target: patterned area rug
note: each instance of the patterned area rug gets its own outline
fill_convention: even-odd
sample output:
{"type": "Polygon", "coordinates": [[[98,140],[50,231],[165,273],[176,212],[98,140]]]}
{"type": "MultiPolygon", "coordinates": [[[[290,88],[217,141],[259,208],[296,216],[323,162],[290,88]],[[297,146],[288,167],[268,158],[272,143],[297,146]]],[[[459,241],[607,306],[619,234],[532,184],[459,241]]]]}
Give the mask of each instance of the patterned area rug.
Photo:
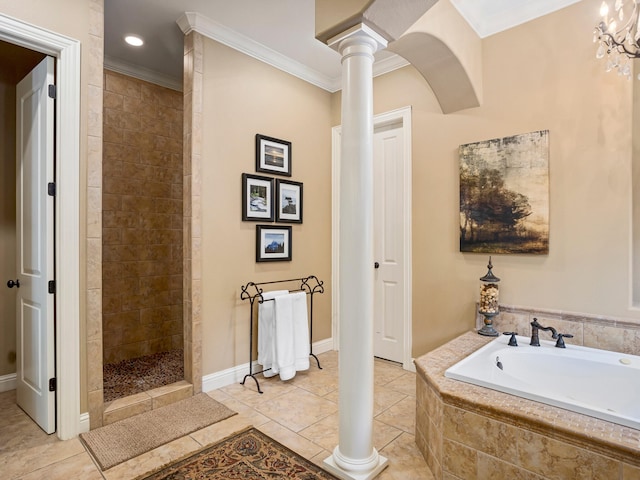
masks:
{"type": "Polygon", "coordinates": [[[217,480],[264,480],[271,479],[322,480],[337,480],[337,478],[254,428],[250,428],[234,435],[185,459],[172,464],[149,476],[139,478],[138,480],[194,480],[198,479],[217,480]]]}

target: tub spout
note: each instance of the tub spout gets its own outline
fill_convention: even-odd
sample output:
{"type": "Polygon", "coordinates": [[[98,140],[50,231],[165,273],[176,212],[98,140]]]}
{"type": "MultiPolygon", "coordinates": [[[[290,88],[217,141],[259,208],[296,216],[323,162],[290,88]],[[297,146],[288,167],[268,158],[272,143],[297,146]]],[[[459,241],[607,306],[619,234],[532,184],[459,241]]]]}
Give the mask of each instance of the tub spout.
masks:
{"type": "Polygon", "coordinates": [[[539,330],[547,331],[551,331],[553,340],[558,338],[558,334],[555,328],[551,327],[545,327],[538,323],[537,318],[534,318],[530,324],[532,328],[532,332],[530,346],[540,346],[539,339],[539,330]]]}

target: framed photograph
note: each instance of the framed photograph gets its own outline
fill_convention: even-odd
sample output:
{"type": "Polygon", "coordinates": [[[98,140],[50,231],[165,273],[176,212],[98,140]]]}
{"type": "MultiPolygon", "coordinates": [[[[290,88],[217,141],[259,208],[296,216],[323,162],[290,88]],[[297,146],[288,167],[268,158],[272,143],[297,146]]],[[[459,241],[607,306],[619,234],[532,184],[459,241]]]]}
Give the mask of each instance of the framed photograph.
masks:
{"type": "Polygon", "coordinates": [[[303,183],[277,179],[276,182],[276,221],[287,223],[302,223],[303,203],[303,183]]]}
{"type": "Polygon", "coordinates": [[[242,221],[273,221],[274,217],[273,197],[274,195],[274,180],[268,177],[258,176],[244,173],[242,176],[242,221]]]}
{"type": "Polygon", "coordinates": [[[292,237],[292,226],[287,226],[257,225],[256,230],[256,262],[281,261],[290,261],[292,258],[292,247],[291,243],[292,237]]]}
{"type": "Polygon", "coordinates": [[[269,173],[286,176],[291,176],[291,142],[286,141],[258,134],[256,134],[256,171],[269,173]]]}

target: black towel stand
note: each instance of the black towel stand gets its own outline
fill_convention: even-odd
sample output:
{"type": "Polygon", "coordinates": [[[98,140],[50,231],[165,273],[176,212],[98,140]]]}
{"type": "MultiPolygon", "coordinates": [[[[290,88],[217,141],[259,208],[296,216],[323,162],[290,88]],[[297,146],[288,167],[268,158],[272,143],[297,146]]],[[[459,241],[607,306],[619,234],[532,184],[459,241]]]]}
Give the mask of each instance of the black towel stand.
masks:
{"type": "Polygon", "coordinates": [[[253,335],[254,313],[254,303],[257,299],[258,303],[272,300],[265,300],[262,295],[263,290],[260,286],[282,283],[286,283],[297,282],[298,289],[288,291],[303,291],[310,296],[309,332],[310,346],[310,354],[316,361],[319,369],[322,369],[318,358],[312,351],[313,310],[313,298],[316,293],[324,293],[323,281],[318,280],[316,276],[312,275],[307,277],[256,283],[252,281],[241,287],[241,300],[250,300],[250,331],[249,354],[249,373],[243,378],[242,385],[244,385],[247,377],[251,377],[255,381],[259,394],[263,393],[255,376],[271,369],[264,369],[258,372],[253,372],[253,335]]]}

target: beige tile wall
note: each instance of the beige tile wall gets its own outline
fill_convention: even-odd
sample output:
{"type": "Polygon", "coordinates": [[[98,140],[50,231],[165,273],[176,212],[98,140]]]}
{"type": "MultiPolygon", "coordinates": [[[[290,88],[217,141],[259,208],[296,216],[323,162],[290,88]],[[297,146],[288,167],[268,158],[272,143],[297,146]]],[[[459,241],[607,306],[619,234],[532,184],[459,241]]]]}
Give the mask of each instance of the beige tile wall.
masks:
{"type": "MultiPolygon", "coordinates": [[[[500,333],[510,331],[516,332],[521,336],[531,336],[531,328],[530,324],[536,317],[541,325],[554,327],[559,333],[573,334],[573,338],[566,338],[565,343],[619,352],[629,354],[640,355],[640,324],[627,321],[623,319],[543,309],[538,309],[508,305],[500,305],[500,314],[493,319],[494,328],[500,333]]],[[[551,334],[540,331],[540,340],[551,340],[551,334]]],[[[476,319],[476,327],[481,329],[483,318],[479,313],[476,319]]]]}
{"type": "Polygon", "coordinates": [[[102,345],[102,276],[101,272],[102,256],[102,175],[103,135],[103,96],[104,78],[103,69],[104,47],[104,0],[90,0],[89,45],[84,47],[88,53],[88,86],[89,92],[87,101],[88,117],[86,172],[86,241],[85,249],[86,268],[84,272],[86,284],[86,333],[86,352],[86,363],[81,361],[82,373],[86,375],[86,384],[88,408],[90,419],[90,429],[102,426],[103,392],[102,345]]]}
{"type": "Polygon", "coordinates": [[[202,271],[201,267],[202,247],[201,237],[202,233],[202,214],[201,201],[202,183],[201,179],[202,149],[203,59],[203,38],[201,34],[192,32],[185,36],[184,51],[184,68],[183,91],[184,113],[184,132],[183,136],[184,152],[183,172],[184,178],[184,214],[183,221],[184,259],[183,308],[185,348],[184,352],[185,370],[185,379],[193,385],[193,393],[199,393],[202,389],[202,324],[201,311],[202,271]]]}
{"type": "Polygon", "coordinates": [[[102,215],[103,254],[102,263],[103,357],[106,364],[149,354],[183,348],[183,161],[182,154],[183,120],[183,93],[107,70],[104,74],[104,118],[102,215]]]}

